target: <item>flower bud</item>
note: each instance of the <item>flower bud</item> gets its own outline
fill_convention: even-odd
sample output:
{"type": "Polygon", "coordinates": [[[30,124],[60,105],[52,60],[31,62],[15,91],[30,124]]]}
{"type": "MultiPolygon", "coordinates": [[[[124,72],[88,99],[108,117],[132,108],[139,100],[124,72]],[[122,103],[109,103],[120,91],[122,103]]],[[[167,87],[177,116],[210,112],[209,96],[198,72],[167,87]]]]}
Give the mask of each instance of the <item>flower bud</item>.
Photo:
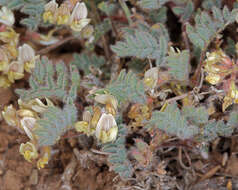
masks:
{"type": "Polygon", "coordinates": [[[74,8],[72,13],[70,17],[70,23],[71,29],[77,32],[80,32],[90,21],[90,19],[87,19],[87,14],[88,14],[86,5],[84,3],[80,3],[78,2],[74,8]]]}
{"type": "Polygon", "coordinates": [[[57,10],[57,15],[56,13],[57,18],[56,21],[57,19],[57,24],[59,25],[68,24],[70,16],[70,9],[66,3],[62,3],[64,4],[61,4],[59,8],[57,10]]]}
{"type": "Polygon", "coordinates": [[[18,59],[19,63],[20,64],[24,65],[24,69],[28,72],[32,72],[31,71],[35,66],[35,60],[39,57],[35,56],[35,52],[33,48],[27,44],[22,45],[24,46],[19,47],[19,55],[18,59]]]}
{"type": "Polygon", "coordinates": [[[15,109],[12,105],[10,105],[6,107],[5,107],[3,112],[2,110],[2,115],[7,124],[11,126],[15,126],[14,127],[18,125],[19,123],[18,116],[17,118],[17,113],[15,109]]]}
{"type": "Polygon", "coordinates": [[[116,122],[114,118],[111,114],[107,114],[103,113],[98,122],[96,129],[96,135],[97,139],[98,139],[103,143],[105,143],[113,141],[116,139],[118,131],[118,128],[116,122]]]}
{"type": "Polygon", "coordinates": [[[53,16],[57,13],[58,5],[55,1],[56,0],[51,0],[49,3],[45,4],[44,10],[45,8],[45,10],[43,14],[43,18],[44,22],[48,22],[52,24],[55,22],[55,16],[53,16]]]}
{"type": "Polygon", "coordinates": [[[154,89],[156,87],[158,79],[158,68],[156,67],[154,67],[145,72],[144,76],[144,80],[145,88],[148,89],[154,89]]]}
{"type": "Polygon", "coordinates": [[[37,162],[37,168],[39,169],[44,168],[47,163],[48,165],[48,162],[50,158],[51,152],[51,148],[49,146],[45,146],[44,148],[43,146],[42,152],[43,150],[43,155],[37,162]]]}
{"type": "Polygon", "coordinates": [[[37,158],[38,157],[38,153],[36,148],[34,144],[30,142],[25,143],[27,144],[22,143],[20,146],[19,152],[24,156],[25,160],[29,161],[27,162],[32,162],[32,160],[37,158]]]}
{"type": "Polygon", "coordinates": [[[2,23],[6,25],[11,27],[14,23],[15,21],[14,15],[12,11],[6,7],[2,7],[0,11],[0,23],[2,23]]]}

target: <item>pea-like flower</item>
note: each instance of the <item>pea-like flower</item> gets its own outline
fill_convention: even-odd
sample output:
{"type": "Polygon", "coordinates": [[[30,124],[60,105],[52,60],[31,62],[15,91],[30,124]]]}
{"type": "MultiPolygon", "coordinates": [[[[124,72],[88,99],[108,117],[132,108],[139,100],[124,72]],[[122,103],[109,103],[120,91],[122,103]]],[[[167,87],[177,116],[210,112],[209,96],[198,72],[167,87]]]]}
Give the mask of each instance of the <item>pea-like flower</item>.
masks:
{"type": "Polygon", "coordinates": [[[57,10],[56,17],[57,17],[56,21],[58,25],[65,25],[69,23],[70,15],[70,9],[67,3],[62,3],[64,4],[61,4],[59,8],[57,10]]]}
{"type": "Polygon", "coordinates": [[[55,1],[56,0],[51,0],[49,3],[45,4],[44,8],[45,10],[43,14],[43,18],[44,22],[48,22],[52,24],[55,22],[55,16],[56,18],[55,14],[57,13],[58,5],[55,1]]]}
{"type": "Polygon", "coordinates": [[[37,168],[40,169],[44,168],[47,163],[48,165],[48,162],[50,158],[51,152],[51,148],[48,146],[46,146],[42,148],[43,155],[37,162],[37,168]]]}
{"type": "Polygon", "coordinates": [[[112,114],[107,114],[103,113],[100,118],[97,125],[96,130],[96,138],[102,142],[103,143],[111,142],[112,141],[116,140],[117,135],[118,131],[118,128],[115,119],[112,114]]]}
{"type": "Polygon", "coordinates": [[[25,160],[29,161],[27,162],[33,162],[31,161],[35,159],[39,156],[38,155],[37,149],[33,143],[29,142],[25,143],[26,144],[22,143],[20,146],[20,147],[19,151],[21,155],[22,154],[24,156],[25,160]]]}
{"type": "Polygon", "coordinates": [[[230,86],[228,92],[224,98],[222,107],[223,113],[230,105],[234,104],[232,103],[238,104],[238,90],[236,86],[234,81],[231,81],[230,86]]]}
{"type": "Polygon", "coordinates": [[[207,58],[204,63],[204,69],[207,74],[206,78],[205,78],[209,83],[214,85],[217,84],[222,81],[222,80],[229,72],[230,68],[233,64],[232,62],[226,54],[221,50],[218,50],[211,53],[207,53],[207,58]]]}
{"type": "Polygon", "coordinates": [[[71,29],[77,32],[80,32],[90,21],[91,20],[87,18],[87,15],[88,13],[86,5],[84,3],[80,3],[78,2],[74,8],[72,13],[70,17],[70,25],[71,29]]]}
{"type": "Polygon", "coordinates": [[[35,53],[34,49],[30,46],[28,44],[24,44],[24,45],[19,47],[18,50],[19,48],[19,55],[18,60],[19,64],[20,64],[24,65],[24,69],[28,72],[32,72],[30,71],[35,67],[35,63],[36,59],[40,56],[36,56],[35,53]]]}
{"type": "Polygon", "coordinates": [[[4,111],[2,111],[2,115],[7,124],[11,126],[17,126],[19,123],[17,116],[17,113],[15,108],[11,105],[7,106],[4,109],[4,111]]]}
{"type": "Polygon", "coordinates": [[[117,99],[113,96],[109,94],[97,94],[95,97],[95,101],[99,103],[107,105],[106,106],[106,108],[107,112],[115,116],[117,109],[118,104],[117,99]]]}
{"type": "Polygon", "coordinates": [[[2,71],[6,70],[9,62],[8,55],[8,53],[6,49],[2,47],[0,49],[0,71],[2,71]]]}
{"type": "Polygon", "coordinates": [[[10,87],[11,83],[6,76],[0,76],[0,87],[2,88],[6,88],[10,87]]]}
{"type": "Polygon", "coordinates": [[[156,87],[158,79],[158,68],[156,67],[154,67],[145,72],[144,77],[144,83],[145,87],[147,90],[152,89],[154,89],[156,87]]]}
{"type": "Polygon", "coordinates": [[[14,23],[15,22],[15,18],[13,12],[9,9],[8,8],[3,6],[0,11],[0,23],[2,23],[6,25],[11,27],[14,23]]]}
{"type": "Polygon", "coordinates": [[[18,80],[23,78],[24,76],[24,65],[23,65],[20,63],[16,61],[11,62],[8,66],[7,71],[5,71],[5,74],[9,75],[8,76],[8,80],[12,83],[14,83],[15,80],[18,80]]]}

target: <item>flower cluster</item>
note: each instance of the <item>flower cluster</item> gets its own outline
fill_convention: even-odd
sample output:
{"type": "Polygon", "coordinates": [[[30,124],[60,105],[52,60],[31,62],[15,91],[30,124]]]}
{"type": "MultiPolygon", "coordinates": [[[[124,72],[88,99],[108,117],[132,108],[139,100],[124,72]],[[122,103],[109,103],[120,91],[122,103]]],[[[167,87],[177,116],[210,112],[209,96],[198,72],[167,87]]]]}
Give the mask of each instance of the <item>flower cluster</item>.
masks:
{"type": "Polygon", "coordinates": [[[53,104],[50,100],[46,99],[46,104],[45,104],[39,99],[35,99],[27,102],[23,102],[20,98],[18,101],[19,109],[17,110],[11,105],[8,106],[4,108],[4,111],[2,111],[2,115],[7,124],[16,128],[22,133],[24,133],[29,137],[30,141],[26,143],[22,143],[19,150],[20,152],[24,157],[27,161],[31,162],[34,160],[38,159],[37,164],[38,169],[43,168],[46,163],[47,165],[50,155],[50,147],[44,147],[40,149],[38,145],[37,137],[38,136],[34,134],[34,130],[38,127],[39,127],[36,122],[40,117],[40,113],[41,115],[49,106],[53,106],[53,104]],[[41,151],[41,154],[39,155],[38,151],[41,151]]]}
{"type": "Polygon", "coordinates": [[[115,117],[117,109],[117,101],[114,96],[107,94],[99,94],[95,96],[95,101],[101,104],[105,105],[105,108],[100,108],[99,106],[95,106],[93,109],[93,113],[92,115],[89,111],[85,111],[83,114],[83,121],[80,121],[75,124],[75,128],[78,132],[82,132],[88,135],[94,135],[94,133],[96,137],[100,142],[105,143],[110,142],[115,140],[117,136],[118,130],[117,124],[114,117],[115,117]]]}
{"type": "Polygon", "coordinates": [[[220,49],[217,50],[211,53],[207,53],[207,57],[205,61],[204,62],[204,69],[207,75],[205,79],[211,84],[214,85],[221,85],[226,94],[226,95],[223,100],[223,103],[222,108],[224,112],[227,108],[227,107],[234,103],[238,104],[238,90],[235,83],[237,77],[238,71],[238,61],[235,62],[235,61],[231,59],[220,49]]]}
{"type": "Polygon", "coordinates": [[[50,2],[45,5],[45,10],[43,14],[43,18],[44,22],[48,22],[48,23],[60,25],[68,25],[73,31],[80,32],[84,27],[88,25],[90,21],[91,20],[87,18],[88,13],[86,5],[83,3],[77,2],[76,5],[71,5],[70,3],[66,2],[62,3],[59,7],[55,0],[51,0],[50,2]]]}
{"type": "Polygon", "coordinates": [[[4,88],[8,87],[16,80],[18,80],[24,77],[24,70],[27,72],[31,72],[32,68],[34,68],[35,62],[38,57],[38,56],[35,55],[35,52],[30,45],[25,44],[17,48],[18,44],[19,36],[14,30],[12,26],[14,23],[14,16],[12,12],[5,7],[1,7],[3,8],[0,11],[0,23],[3,23],[0,27],[1,32],[0,33],[0,44],[1,42],[0,49],[0,87],[4,87],[4,88]]]}

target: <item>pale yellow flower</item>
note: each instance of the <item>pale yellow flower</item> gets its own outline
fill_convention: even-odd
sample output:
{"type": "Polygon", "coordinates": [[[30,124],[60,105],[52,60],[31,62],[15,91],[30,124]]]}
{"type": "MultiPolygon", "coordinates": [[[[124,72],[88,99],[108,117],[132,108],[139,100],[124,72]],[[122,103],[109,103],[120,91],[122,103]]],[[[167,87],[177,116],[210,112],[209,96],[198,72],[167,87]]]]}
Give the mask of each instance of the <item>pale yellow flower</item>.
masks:
{"type": "Polygon", "coordinates": [[[97,139],[101,141],[103,143],[111,142],[115,140],[116,140],[117,135],[118,131],[118,128],[115,120],[113,116],[114,115],[108,114],[103,113],[100,118],[97,125],[96,130],[96,135],[97,139]]]}
{"type": "Polygon", "coordinates": [[[117,108],[118,104],[117,99],[113,96],[109,94],[97,94],[95,97],[95,101],[99,103],[107,105],[106,106],[106,108],[107,112],[113,115],[117,114],[116,113],[117,108]]]}
{"type": "Polygon", "coordinates": [[[43,17],[44,22],[48,22],[52,24],[55,22],[55,18],[56,18],[55,14],[57,14],[58,4],[54,1],[56,0],[51,0],[49,3],[45,4],[44,10],[43,17]]]}
{"type": "Polygon", "coordinates": [[[8,43],[10,45],[14,47],[18,44],[19,36],[20,35],[16,33],[11,27],[7,27],[5,31],[0,32],[0,40],[4,42],[4,43],[8,43]]]}
{"type": "Polygon", "coordinates": [[[53,106],[54,106],[53,102],[52,102],[47,98],[45,98],[46,102],[46,104],[43,103],[40,99],[36,98],[27,102],[25,102],[20,99],[18,99],[18,104],[21,109],[28,109],[32,110],[37,113],[42,113],[48,109],[48,107],[53,106]]]}
{"type": "Polygon", "coordinates": [[[38,157],[38,153],[36,148],[34,144],[30,142],[24,143],[26,144],[22,143],[20,146],[20,147],[19,151],[21,155],[22,154],[24,156],[25,160],[29,161],[27,162],[32,162],[32,160],[36,159],[38,157]]]}
{"type": "Polygon", "coordinates": [[[57,18],[57,24],[60,25],[65,25],[69,23],[70,15],[70,9],[68,5],[66,4],[68,3],[63,3],[63,5],[62,3],[58,9],[57,10],[57,14],[56,12],[57,18]]]}
{"type": "Polygon", "coordinates": [[[71,29],[77,32],[80,32],[85,26],[89,24],[90,20],[91,19],[87,19],[87,15],[88,13],[86,5],[83,3],[81,3],[77,2],[76,6],[74,8],[72,13],[70,17],[70,25],[71,29]]]}
{"type": "Polygon", "coordinates": [[[2,111],[2,115],[4,119],[8,125],[12,126],[16,127],[15,126],[19,125],[19,121],[17,115],[16,109],[11,105],[7,106],[5,106],[4,109],[4,111],[2,111]]]}
{"type": "Polygon", "coordinates": [[[0,11],[0,23],[2,23],[8,26],[12,26],[14,24],[15,20],[14,15],[12,11],[6,7],[2,7],[0,11]]]}
{"type": "Polygon", "coordinates": [[[0,71],[2,71],[6,70],[9,62],[8,55],[5,49],[1,47],[0,50],[0,71]]]}
{"type": "Polygon", "coordinates": [[[44,168],[47,163],[48,165],[48,162],[50,158],[51,152],[51,148],[48,146],[46,146],[42,148],[43,154],[43,155],[37,162],[37,168],[40,169],[44,168]]]}
{"type": "Polygon", "coordinates": [[[232,81],[230,85],[230,88],[227,94],[224,98],[223,101],[223,106],[222,104],[223,113],[230,105],[234,104],[232,103],[238,104],[238,90],[236,86],[234,81],[232,81]]]}
{"type": "Polygon", "coordinates": [[[4,73],[8,75],[8,80],[12,83],[14,83],[15,80],[18,80],[23,78],[24,76],[24,66],[18,62],[14,61],[9,64],[11,65],[8,65],[7,72],[5,70],[4,73]]]}
{"type": "Polygon", "coordinates": [[[0,87],[2,88],[6,88],[10,87],[11,83],[6,76],[0,76],[0,87]]]}
{"type": "Polygon", "coordinates": [[[35,63],[36,59],[40,56],[35,56],[35,52],[33,48],[27,44],[23,44],[25,45],[19,47],[18,50],[19,48],[19,55],[18,60],[19,64],[20,64],[24,65],[24,69],[28,72],[32,72],[30,71],[35,67],[35,63]]]}
{"type": "Polygon", "coordinates": [[[156,87],[159,75],[158,77],[158,68],[156,67],[154,67],[150,69],[145,72],[144,77],[144,83],[145,87],[147,90],[150,89],[154,89],[156,87]]]}

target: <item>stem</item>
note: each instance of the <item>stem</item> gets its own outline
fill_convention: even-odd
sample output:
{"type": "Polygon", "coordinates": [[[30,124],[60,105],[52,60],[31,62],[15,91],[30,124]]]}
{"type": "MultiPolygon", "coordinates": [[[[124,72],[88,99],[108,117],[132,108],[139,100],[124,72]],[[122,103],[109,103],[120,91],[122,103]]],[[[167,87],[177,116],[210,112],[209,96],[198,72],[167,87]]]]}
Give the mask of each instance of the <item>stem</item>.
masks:
{"type": "Polygon", "coordinates": [[[132,22],[131,18],[131,14],[129,9],[126,4],[124,0],[119,0],[119,2],[122,8],[125,13],[126,16],[130,26],[131,25],[132,25],[133,22],[132,22]]]}

